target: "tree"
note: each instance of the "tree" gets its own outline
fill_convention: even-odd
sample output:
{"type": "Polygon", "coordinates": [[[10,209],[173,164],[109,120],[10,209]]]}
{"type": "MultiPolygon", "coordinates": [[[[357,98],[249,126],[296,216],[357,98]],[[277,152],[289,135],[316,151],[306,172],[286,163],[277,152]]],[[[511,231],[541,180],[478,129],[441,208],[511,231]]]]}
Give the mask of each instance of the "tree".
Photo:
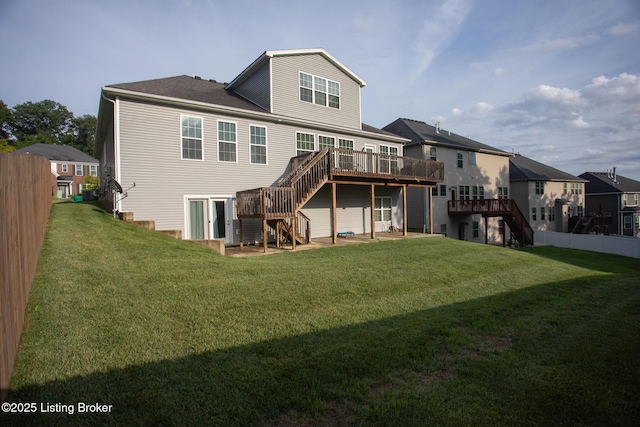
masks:
{"type": "Polygon", "coordinates": [[[72,119],[72,124],[70,128],[70,132],[66,135],[64,139],[66,143],[90,155],[93,155],[96,128],[97,124],[97,118],[92,115],[83,115],[85,116],[77,117],[72,119]]]}
{"type": "Polygon", "coordinates": [[[13,108],[10,120],[8,125],[8,129],[12,136],[18,141],[25,141],[29,137],[36,137],[37,140],[52,140],[43,134],[49,134],[55,141],[62,142],[63,136],[67,134],[72,123],[73,115],[66,107],[57,102],[50,100],[44,100],[36,103],[28,102],[17,105],[13,108]]]}
{"type": "Polygon", "coordinates": [[[4,102],[5,101],[0,100],[0,139],[8,140],[10,136],[9,125],[11,121],[12,115],[11,111],[4,102]]]}

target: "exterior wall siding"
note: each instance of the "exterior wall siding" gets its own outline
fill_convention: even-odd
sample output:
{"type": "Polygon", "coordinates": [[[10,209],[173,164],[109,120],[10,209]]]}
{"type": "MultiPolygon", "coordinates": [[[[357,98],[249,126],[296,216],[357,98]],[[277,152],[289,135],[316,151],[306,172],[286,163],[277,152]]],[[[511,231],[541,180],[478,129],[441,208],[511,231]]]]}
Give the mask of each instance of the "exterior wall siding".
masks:
{"type": "Polygon", "coordinates": [[[320,55],[303,55],[301,56],[288,56],[272,58],[272,88],[273,98],[272,113],[307,119],[312,118],[316,122],[329,123],[356,129],[361,129],[360,102],[360,85],[320,55]],[[299,75],[301,71],[310,74],[335,81],[340,83],[340,109],[316,105],[300,100],[299,91],[299,75]]]}
{"type": "Polygon", "coordinates": [[[239,86],[235,91],[237,93],[268,111],[271,111],[271,94],[270,71],[270,65],[267,63],[239,86]]]}
{"type": "MultiPolygon", "coordinates": [[[[296,155],[296,132],[307,132],[316,135],[320,134],[337,138],[346,138],[354,141],[354,149],[361,150],[365,145],[374,145],[378,152],[380,144],[397,146],[401,149],[401,144],[384,142],[360,136],[356,137],[330,132],[321,132],[300,127],[221,115],[203,111],[191,111],[167,106],[119,99],[120,183],[129,195],[121,201],[121,211],[133,212],[135,220],[155,220],[156,230],[181,230],[184,238],[188,238],[186,219],[188,197],[207,199],[234,199],[237,191],[274,185],[288,172],[289,160],[296,155]],[[202,144],[203,160],[183,160],[181,148],[181,114],[202,118],[203,139],[202,144]],[[217,120],[236,122],[237,146],[237,162],[218,162],[217,120]],[[250,164],[249,125],[265,126],[267,130],[267,164],[250,164]]],[[[356,226],[362,221],[362,206],[370,206],[368,186],[340,186],[338,197],[339,206],[338,225],[356,226]],[[353,203],[360,203],[359,208],[352,207],[353,203]]],[[[327,189],[323,189],[302,209],[312,220],[312,237],[330,235],[330,189],[326,200],[327,189]]],[[[245,242],[262,240],[259,221],[243,221],[243,237],[245,242]]],[[[238,222],[234,211],[232,218],[231,244],[239,244],[238,222]]],[[[102,161],[109,163],[114,151],[106,149],[102,161]]],[[[397,209],[391,213],[397,217],[397,209]]]]}

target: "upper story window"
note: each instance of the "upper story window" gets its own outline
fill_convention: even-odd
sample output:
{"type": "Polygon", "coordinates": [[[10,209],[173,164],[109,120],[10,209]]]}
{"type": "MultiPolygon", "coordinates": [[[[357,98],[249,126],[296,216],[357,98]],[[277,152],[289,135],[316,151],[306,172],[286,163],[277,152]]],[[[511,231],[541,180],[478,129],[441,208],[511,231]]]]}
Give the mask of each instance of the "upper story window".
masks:
{"type": "Polygon", "coordinates": [[[339,109],[340,107],[340,84],[337,82],[302,72],[299,73],[300,80],[299,84],[300,88],[300,100],[318,105],[339,109]]]}
{"type": "Polygon", "coordinates": [[[66,173],[67,171],[68,173],[68,165],[66,164],[62,164],[61,167],[62,167],[61,171],[66,173]]]}
{"type": "Polygon", "coordinates": [[[75,175],[78,176],[83,176],[84,174],[83,167],[84,166],[80,164],[76,164],[75,167],[75,175]]]}
{"type": "Polygon", "coordinates": [[[508,191],[508,187],[498,187],[498,199],[508,199],[509,197],[508,191]]]}
{"type": "Polygon", "coordinates": [[[469,152],[469,165],[476,165],[476,153],[474,152],[469,152]]]}
{"type": "Polygon", "coordinates": [[[98,165],[90,165],[90,175],[93,176],[97,176],[98,174],[98,165]]]}
{"type": "Polygon", "coordinates": [[[636,207],[639,203],[639,193],[638,195],[637,193],[633,195],[634,199],[634,205],[636,205],[636,207]]]}
{"type": "Polygon", "coordinates": [[[463,162],[464,164],[463,157],[463,153],[459,152],[457,154],[457,167],[459,168],[463,168],[463,162]]]}
{"type": "Polygon", "coordinates": [[[237,162],[237,147],[236,124],[232,122],[218,121],[218,160],[226,162],[237,162]]]}
{"type": "Polygon", "coordinates": [[[267,140],[266,127],[251,125],[250,128],[250,163],[255,164],[267,164],[267,140]]]}
{"type": "Polygon", "coordinates": [[[565,182],[563,185],[563,194],[568,194],[568,183],[565,182]]]}
{"type": "Polygon", "coordinates": [[[536,181],[535,184],[535,194],[540,195],[544,194],[544,181],[536,181]]]}
{"type": "Polygon", "coordinates": [[[484,200],[485,196],[484,195],[484,186],[473,186],[472,189],[473,195],[472,193],[473,200],[484,200]]]}
{"type": "Polygon", "coordinates": [[[202,118],[198,117],[185,116],[181,116],[181,135],[182,155],[182,159],[191,159],[202,160],[203,158],[202,144],[203,140],[202,135],[202,118]]]}
{"type": "Polygon", "coordinates": [[[534,221],[538,220],[537,219],[537,209],[536,207],[532,207],[531,210],[531,219],[534,221]]]}
{"type": "Polygon", "coordinates": [[[381,155],[385,155],[380,157],[380,172],[385,173],[398,173],[398,147],[392,146],[380,145],[379,147],[381,155]]]}
{"type": "Polygon", "coordinates": [[[437,161],[437,152],[436,147],[431,147],[430,150],[430,160],[435,161],[437,161]]]}
{"type": "Polygon", "coordinates": [[[470,187],[468,186],[459,185],[459,200],[470,200],[470,187]]]}

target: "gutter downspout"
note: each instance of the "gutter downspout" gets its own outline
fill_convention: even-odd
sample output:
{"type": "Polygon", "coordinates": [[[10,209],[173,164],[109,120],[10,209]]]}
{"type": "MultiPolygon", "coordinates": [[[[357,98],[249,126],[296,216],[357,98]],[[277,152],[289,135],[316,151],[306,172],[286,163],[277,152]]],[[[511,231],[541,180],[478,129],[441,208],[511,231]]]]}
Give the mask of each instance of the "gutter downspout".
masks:
{"type": "MultiPolygon", "coordinates": [[[[119,121],[118,119],[119,115],[118,96],[115,101],[108,98],[102,92],[102,98],[109,102],[113,104],[113,113],[114,127],[113,131],[114,167],[111,178],[119,182],[119,121]]],[[[118,202],[116,195],[112,192],[112,207],[113,217],[116,218],[116,213],[119,209],[120,200],[118,202]]]]}

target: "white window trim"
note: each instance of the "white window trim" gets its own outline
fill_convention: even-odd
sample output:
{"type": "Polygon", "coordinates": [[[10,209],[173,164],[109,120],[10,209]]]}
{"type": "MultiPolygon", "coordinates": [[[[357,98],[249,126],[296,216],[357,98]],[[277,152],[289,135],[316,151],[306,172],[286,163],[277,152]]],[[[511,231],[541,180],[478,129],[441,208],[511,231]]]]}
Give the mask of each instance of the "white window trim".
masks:
{"type": "Polygon", "coordinates": [[[342,86],[340,82],[324,77],[320,76],[304,71],[298,70],[298,102],[314,105],[319,107],[328,108],[335,110],[341,110],[343,105],[342,98],[342,86]],[[312,86],[311,90],[312,92],[312,98],[311,102],[303,101],[300,96],[300,90],[303,86],[300,85],[300,78],[301,74],[305,74],[311,76],[311,80],[312,86]],[[315,79],[318,78],[326,80],[326,87],[324,92],[326,96],[326,104],[324,105],[316,103],[316,98],[315,79]],[[329,82],[336,83],[339,89],[339,108],[329,106],[329,82]]]}
{"type": "MultiPolygon", "coordinates": [[[[333,139],[333,147],[331,148],[336,148],[338,142],[338,138],[337,138],[334,136],[327,135],[321,134],[317,134],[317,141],[316,146],[318,151],[320,151],[320,138],[328,138],[333,139]]],[[[345,138],[341,138],[339,139],[343,139],[345,138]]]]}
{"type": "Polygon", "coordinates": [[[210,206],[212,201],[224,201],[230,203],[227,203],[225,215],[229,214],[229,224],[225,224],[226,230],[226,235],[225,239],[226,243],[232,244],[234,239],[233,220],[237,219],[234,215],[235,198],[231,195],[213,195],[191,194],[183,194],[184,202],[184,209],[183,213],[184,217],[184,230],[183,239],[189,240],[190,232],[189,201],[194,200],[206,201],[208,203],[207,207],[208,217],[208,236],[212,236],[212,229],[213,225],[211,219],[211,211],[210,206]]]}
{"type": "Polygon", "coordinates": [[[92,176],[98,176],[98,165],[89,165],[89,175],[92,176]]]}
{"type": "Polygon", "coordinates": [[[315,151],[319,151],[317,150],[318,144],[316,134],[314,133],[309,132],[305,131],[295,131],[294,138],[294,148],[295,156],[301,155],[303,154],[298,154],[298,149],[299,151],[297,144],[298,138],[298,134],[312,135],[314,140],[313,142],[314,146],[313,150],[309,151],[305,150],[302,150],[306,153],[310,153],[315,151]]]}
{"type": "Polygon", "coordinates": [[[202,162],[205,160],[204,139],[204,119],[203,117],[187,114],[180,114],[179,133],[179,137],[180,145],[179,143],[180,156],[181,160],[188,161],[193,161],[202,162]],[[182,127],[182,123],[183,117],[200,119],[201,123],[201,139],[200,137],[201,145],[201,159],[185,158],[183,156],[183,144],[182,127]]]}
{"type": "Polygon", "coordinates": [[[61,167],[61,171],[64,173],[68,173],[68,164],[62,164],[61,167]]]}
{"type": "MultiPolygon", "coordinates": [[[[269,158],[268,154],[269,152],[268,147],[269,143],[268,138],[268,130],[266,126],[259,124],[249,124],[249,153],[248,151],[249,159],[249,163],[251,164],[264,166],[268,165],[269,158]],[[256,163],[252,162],[251,157],[251,149],[254,144],[251,143],[251,127],[260,127],[265,129],[265,163],[256,163]]],[[[237,133],[237,127],[236,129],[236,135],[237,133]]],[[[261,146],[260,144],[255,146],[261,146]]]]}
{"type": "Polygon", "coordinates": [[[74,167],[74,176],[84,176],[84,165],[80,164],[75,164],[74,167]],[[80,167],[81,174],[78,174],[78,167],[80,167]]]}
{"type": "MultiPolygon", "coordinates": [[[[226,120],[218,119],[216,122],[216,144],[217,162],[222,163],[226,163],[230,164],[234,163],[238,163],[238,140],[239,128],[237,122],[226,120]],[[233,142],[235,149],[235,161],[220,160],[220,147],[219,128],[219,124],[222,123],[230,123],[235,125],[235,142],[233,142]]],[[[227,143],[233,143],[228,141],[221,141],[227,143]]]]}
{"type": "Polygon", "coordinates": [[[393,221],[393,200],[391,196],[374,196],[374,218],[375,216],[375,212],[380,211],[380,220],[374,222],[379,223],[387,222],[392,223],[393,221]],[[382,201],[384,199],[390,199],[390,204],[389,208],[384,208],[384,204],[382,201]],[[381,199],[381,208],[375,208],[375,199],[381,199]],[[384,218],[384,212],[388,210],[390,214],[390,219],[386,220],[384,218]]]}

